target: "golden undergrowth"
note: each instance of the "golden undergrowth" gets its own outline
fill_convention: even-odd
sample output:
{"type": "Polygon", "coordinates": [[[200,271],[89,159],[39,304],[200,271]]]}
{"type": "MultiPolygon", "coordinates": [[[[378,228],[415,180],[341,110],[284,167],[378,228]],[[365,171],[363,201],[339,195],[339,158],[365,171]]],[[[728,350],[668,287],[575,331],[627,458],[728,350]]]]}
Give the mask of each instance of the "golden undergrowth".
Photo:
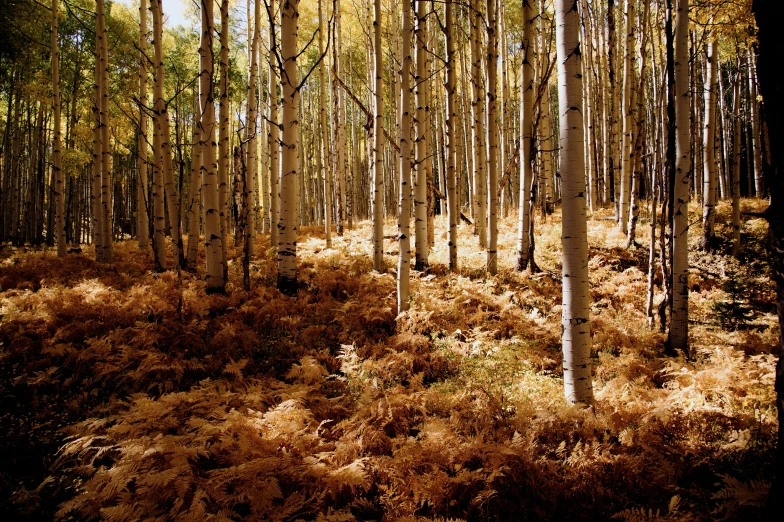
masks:
{"type": "MultiPolygon", "coordinates": [[[[607,210],[593,215],[589,226],[595,407],[588,409],[568,405],[563,399],[560,344],[560,215],[537,221],[537,274],[512,272],[515,224],[511,218],[500,222],[499,276],[485,276],[485,257],[468,225],[460,225],[460,270],[447,272],[443,223],[439,221],[428,273],[413,273],[410,311],[395,317],[396,242],[385,241],[387,274],[372,272],[368,223],[363,223],[325,250],[322,231],[315,227],[302,229],[299,246],[299,297],[284,297],[275,288],[275,262],[267,239],[260,236],[251,269],[252,291],[242,291],[240,262],[231,262],[228,296],[205,296],[201,256],[197,273],[151,272],[152,259],[131,241],[115,243],[116,261],[111,267],[93,262],[89,251],[59,259],[51,252],[5,251],[0,264],[0,369],[3,433],[0,491],[9,498],[0,509],[17,516],[66,520],[530,520],[553,519],[701,520],[758,516],[767,488],[777,427],[773,391],[777,328],[764,253],[765,222],[754,219],[744,221],[742,261],[698,252],[699,227],[691,227],[691,359],[664,357],[665,335],[649,329],[645,315],[648,225],[644,212],[637,232],[641,247],[630,251],[607,210]],[[730,272],[746,286],[745,301],[755,312],[743,328],[722,329],[712,303],[726,299],[722,284],[730,272]]],[[[761,210],[765,202],[744,199],[744,209],[761,210]]],[[[719,223],[727,222],[729,208],[721,204],[719,223]]],[[[385,234],[395,235],[391,220],[385,234]]]]}

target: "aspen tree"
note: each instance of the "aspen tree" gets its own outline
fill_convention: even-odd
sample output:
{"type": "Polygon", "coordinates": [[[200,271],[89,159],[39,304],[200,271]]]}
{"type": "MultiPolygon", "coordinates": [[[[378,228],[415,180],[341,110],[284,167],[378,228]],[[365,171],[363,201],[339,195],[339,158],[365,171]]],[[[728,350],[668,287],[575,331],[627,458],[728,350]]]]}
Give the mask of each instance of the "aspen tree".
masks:
{"type": "Polygon", "coordinates": [[[481,40],[480,26],[483,22],[481,8],[478,0],[471,0],[470,17],[471,72],[472,82],[472,114],[473,120],[472,131],[474,158],[477,215],[475,216],[480,248],[487,248],[487,181],[486,176],[487,156],[485,136],[485,106],[484,77],[482,73],[482,54],[480,50],[481,40]]]}
{"type": "Polygon", "coordinates": [[[708,42],[707,49],[706,79],[704,83],[705,114],[704,121],[703,146],[704,150],[703,197],[703,213],[702,217],[703,231],[702,249],[712,251],[715,244],[715,211],[717,187],[715,152],[715,146],[716,138],[715,134],[717,75],[717,44],[715,36],[711,36],[708,42]]]}
{"type": "MultiPolygon", "coordinates": [[[[336,167],[333,173],[333,179],[337,184],[336,199],[337,217],[337,234],[342,237],[344,232],[349,199],[347,195],[348,154],[346,131],[347,123],[347,115],[345,95],[344,91],[337,88],[336,82],[333,94],[336,99],[335,130],[337,139],[336,144],[337,151],[335,155],[336,167]]],[[[334,38],[333,53],[335,74],[339,76],[342,75],[342,26],[339,0],[333,0],[334,26],[333,34],[334,38]]],[[[348,227],[352,227],[351,216],[349,212],[348,219],[348,227]]]]}
{"type": "MultiPolygon", "coordinates": [[[[101,32],[96,30],[95,59],[93,94],[93,113],[94,121],[93,134],[91,186],[90,196],[91,208],[91,223],[94,249],[96,261],[104,261],[102,242],[103,238],[102,229],[103,216],[101,202],[101,175],[103,160],[102,148],[101,113],[101,108],[100,40],[102,36],[101,32]]],[[[12,234],[16,230],[12,225],[12,234]]],[[[19,111],[17,106],[16,115],[19,111]]]]}
{"type": "Polygon", "coordinates": [[[51,45],[52,102],[54,117],[53,156],[53,193],[55,200],[55,237],[57,248],[57,256],[66,256],[65,216],[64,185],[62,165],[61,106],[59,82],[59,65],[60,55],[58,43],[58,23],[59,11],[58,0],[52,0],[51,45]]]}
{"type": "Polygon", "coordinates": [[[102,215],[101,228],[102,241],[101,246],[103,251],[102,258],[104,262],[109,263],[113,262],[111,199],[111,168],[109,112],[108,73],[108,35],[105,22],[104,0],[96,0],[96,34],[100,34],[99,40],[100,60],[100,74],[101,94],[100,103],[101,125],[101,153],[102,157],[101,180],[101,211],[102,215]]]}
{"type": "Polygon", "coordinates": [[[431,160],[429,146],[429,85],[426,50],[427,35],[426,0],[416,0],[417,22],[415,34],[416,40],[416,116],[415,120],[416,128],[416,150],[414,200],[415,222],[415,270],[426,270],[428,264],[429,245],[428,238],[428,193],[428,182],[432,175],[430,164],[431,160]]]}
{"type": "Polygon", "coordinates": [[[542,177],[544,181],[544,191],[542,195],[544,199],[546,213],[551,213],[554,205],[553,167],[552,124],[550,112],[550,93],[548,72],[551,63],[549,38],[550,34],[546,34],[545,27],[545,2],[540,0],[539,28],[541,41],[540,46],[542,55],[541,74],[543,85],[541,89],[540,114],[540,131],[539,152],[542,162],[542,177]]]}
{"type": "Polygon", "coordinates": [[[762,153],[760,128],[759,119],[759,107],[757,97],[758,92],[757,85],[755,59],[750,48],[747,57],[749,69],[750,114],[751,118],[751,127],[753,155],[755,196],[759,197],[763,197],[765,193],[764,178],[762,168],[762,153]]]}
{"type": "Polygon", "coordinates": [[[397,282],[398,298],[398,314],[409,309],[410,246],[410,223],[411,209],[410,190],[412,165],[411,142],[411,117],[410,113],[411,101],[410,75],[411,71],[411,18],[412,4],[410,0],[404,0],[402,7],[402,52],[400,74],[400,85],[402,97],[401,131],[399,144],[400,150],[400,179],[398,225],[399,252],[397,282]]]}
{"type": "Polygon", "coordinates": [[[201,117],[200,122],[200,144],[202,151],[202,189],[204,208],[206,267],[206,290],[208,294],[225,292],[224,266],[222,253],[223,245],[221,234],[218,177],[215,111],[214,106],[214,86],[213,82],[214,68],[213,43],[214,33],[214,2],[210,0],[202,0],[201,19],[200,66],[199,84],[201,117]]]}
{"type": "Polygon", "coordinates": [[[626,0],[626,33],[623,75],[622,122],[621,168],[620,179],[620,197],[618,205],[618,220],[621,230],[624,234],[628,233],[629,212],[631,189],[633,150],[633,121],[634,109],[633,96],[635,91],[632,87],[634,75],[634,46],[635,36],[634,32],[636,24],[634,0],[626,0]]]}
{"type": "Polygon", "coordinates": [[[592,404],[593,400],[590,355],[591,349],[590,326],[590,287],[588,277],[587,220],[586,211],[584,149],[582,118],[581,53],[576,52],[579,46],[579,18],[576,0],[556,0],[556,28],[559,98],[564,109],[560,111],[560,133],[563,223],[562,236],[563,260],[563,291],[562,334],[565,396],[568,401],[573,403],[592,404]]]}
{"type": "Polygon", "coordinates": [[[163,82],[158,65],[163,63],[162,52],[162,44],[163,32],[161,12],[158,7],[160,0],[150,0],[150,9],[153,21],[153,46],[154,50],[153,63],[154,77],[153,100],[153,152],[154,160],[152,164],[153,171],[152,182],[153,236],[153,249],[155,268],[159,272],[167,269],[165,241],[164,191],[163,168],[162,135],[162,115],[159,109],[158,98],[162,97],[163,87],[163,82]]]}
{"type": "Polygon", "coordinates": [[[672,279],[671,323],[669,334],[669,344],[671,350],[680,349],[688,352],[688,271],[689,267],[687,254],[688,238],[688,208],[690,175],[689,168],[690,145],[689,140],[689,88],[688,15],[689,7],[688,0],[676,0],[677,4],[674,33],[675,131],[675,146],[676,150],[675,177],[672,193],[672,259],[671,263],[672,279]]]}
{"type": "Polygon", "coordinates": [[[146,249],[149,245],[149,223],[147,193],[147,154],[148,150],[147,137],[147,115],[145,106],[147,102],[147,30],[147,0],[140,0],[140,31],[139,46],[140,54],[139,77],[139,127],[137,134],[137,228],[138,241],[140,249],[146,249]]]}
{"type": "Polygon", "coordinates": [[[647,77],[647,57],[646,48],[648,36],[649,2],[645,2],[643,6],[641,37],[640,42],[640,61],[639,76],[633,97],[635,107],[634,126],[633,136],[634,144],[632,152],[629,214],[627,232],[627,248],[635,245],[636,227],[639,214],[639,207],[638,203],[642,173],[642,157],[645,111],[643,100],[644,88],[647,77]]]}
{"type": "Polygon", "coordinates": [[[444,29],[446,48],[446,116],[445,120],[446,158],[446,172],[448,237],[448,265],[450,270],[457,270],[457,244],[458,210],[456,182],[457,130],[457,119],[455,99],[456,95],[455,51],[454,34],[454,0],[447,0],[445,4],[445,24],[444,29]]]}
{"type": "Polygon", "coordinates": [[[298,109],[299,103],[297,61],[298,10],[299,0],[282,0],[281,19],[281,68],[280,73],[282,88],[282,128],[281,147],[282,151],[280,193],[280,217],[278,223],[279,234],[278,239],[278,290],[287,295],[295,295],[297,291],[296,256],[296,238],[299,219],[297,218],[298,198],[297,186],[300,168],[298,162],[298,109]]]}
{"type": "Polygon", "coordinates": [[[247,113],[247,142],[245,178],[243,197],[243,206],[247,207],[247,219],[244,225],[245,244],[249,250],[248,255],[255,256],[253,239],[255,235],[256,220],[255,197],[258,172],[257,152],[258,148],[258,110],[259,106],[258,85],[258,50],[260,42],[260,33],[261,11],[260,0],[255,0],[254,7],[254,21],[250,46],[250,66],[248,86],[247,113]]]}
{"type": "Polygon", "coordinates": [[[229,34],[229,0],[222,0],[220,8],[221,25],[220,34],[220,52],[219,56],[220,62],[219,81],[220,88],[219,113],[218,172],[217,170],[219,220],[221,243],[221,257],[223,269],[223,278],[224,282],[228,280],[227,245],[227,234],[229,214],[228,206],[229,174],[229,102],[228,94],[229,86],[228,74],[229,34]]]}
{"type": "MultiPolygon", "coordinates": [[[[324,59],[319,62],[319,105],[321,145],[320,164],[323,169],[324,187],[324,219],[326,248],[332,248],[331,228],[333,179],[330,164],[329,144],[326,111],[326,84],[324,59]]],[[[323,56],[325,52],[324,47],[324,16],[322,4],[323,0],[318,0],[319,24],[319,55],[323,56]]],[[[334,96],[336,106],[338,97],[334,96]]],[[[319,172],[319,178],[323,175],[319,172]]],[[[338,159],[337,164],[341,163],[338,159]]]]}
{"type": "Polygon", "coordinates": [[[497,271],[497,240],[498,198],[497,194],[498,176],[498,162],[499,136],[496,94],[497,94],[497,50],[496,33],[497,21],[495,11],[495,0],[487,0],[488,41],[486,62],[488,83],[487,95],[488,105],[488,147],[489,151],[488,168],[488,236],[487,259],[487,270],[490,275],[495,275],[497,271]]]}
{"type": "Polygon", "coordinates": [[[732,256],[738,258],[740,250],[740,190],[741,186],[740,173],[741,151],[740,145],[741,133],[740,110],[740,101],[741,93],[740,89],[742,64],[738,59],[733,88],[733,101],[732,124],[733,139],[732,140],[732,174],[731,191],[732,213],[731,221],[732,235],[732,256]]]}
{"type": "Polygon", "coordinates": [[[525,270],[529,263],[530,237],[530,222],[531,216],[533,172],[532,166],[533,132],[533,125],[534,55],[532,51],[533,38],[532,31],[532,11],[530,0],[523,0],[522,13],[522,64],[521,77],[522,89],[520,111],[520,139],[522,143],[520,154],[520,188],[518,218],[517,256],[515,270],[520,271],[525,270]]]}
{"type": "Polygon", "coordinates": [[[186,261],[184,265],[195,270],[199,238],[199,218],[200,214],[202,153],[199,141],[200,134],[199,127],[200,115],[198,99],[198,92],[194,97],[194,114],[192,128],[192,147],[190,173],[190,186],[188,194],[187,213],[188,237],[186,261]]]}
{"type": "Polygon", "coordinates": [[[373,31],[374,82],[372,88],[374,95],[374,110],[372,155],[371,159],[372,167],[371,186],[372,198],[372,227],[373,249],[373,266],[376,271],[384,270],[383,251],[383,175],[382,171],[383,165],[383,136],[382,132],[383,126],[383,85],[382,78],[383,70],[381,40],[382,24],[380,0],[374,0],[374,15],[372,23],[373,31]]]}
{"type": "Polygon", "coordinates": [[[614,203],[617,218],[618,214],[619,193],[618,193],[620,173],[618,167],[619,156],[618,145],[619,124],[618,117],[619,110],[618,89],[616,78],[616,59],[617,52],[616,45],[615,0],[608,0],[606,13],[608,30],[607,45],[608,97],[609,102],[610,130],[608,145],[609,150],[606,159],[608,163],[609,171],[608,181],[610,197],[614,203]]]}
{"type": "MultiPolygon", "coordinates": [[[[274,67],[270,67],[269,73],[270,113],[269,118],[270,122],[268,138],[269,164],[270,218],[270,243],[274,248],[278,248],[279,236],[278,228],[280,215],[279,207],[280,201],[279,187],[280,175],[279,151],[280,141],[279,137],[280,133],[278,110],[279,97],[277,75],[274,67]]],[[[276,42],[275,13],[272,3],[267,4],[270,27],[269,34],[270,58],[276,53],[276,42]]]]}

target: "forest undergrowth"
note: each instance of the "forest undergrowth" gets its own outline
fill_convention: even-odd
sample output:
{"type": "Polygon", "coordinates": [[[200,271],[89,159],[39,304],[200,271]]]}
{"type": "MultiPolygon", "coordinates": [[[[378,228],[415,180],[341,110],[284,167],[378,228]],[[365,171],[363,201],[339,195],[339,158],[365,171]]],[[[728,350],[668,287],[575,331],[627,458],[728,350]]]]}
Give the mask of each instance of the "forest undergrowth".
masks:
{"type": "MultiPolygon", "coordinates": [[[[537,217],[537,274],[512,272],[516,226],[511,217],[499,223],[499,276],[485,276],[485,256],[467,224],[460,224],[460,270],[447,272],[443,222],[437,222],[437,239],[428,273],[412,272],[411,311],[395,317],[396,242],[385,240],[387,274],[372,271],[368,222],[324,248],[323,232],[315,227],[300,230],[298,298],[277,292],[274,255],[266,237],[259,237],[251,271],[252,291],[243,291],[239,251],[232,250],[228,296],[205,295],[202,251],[196,273],[152,273],[152,257],[132,241],[116,242],[113,265],[96,264],[89,249],[59,260],[53,251],[2,250],[0,257],[0,514],[3,519],[112,520],[544,520],[548,519],[701,520],[759,518],[771,475],[777,426],[773,387],[777,332],[774,292],[765,258],[765,221],[750,217],[743,222],[741,260],[730,258],[730,206],[721,203],[716,228],[723,241],[716,255],[698,251],[699,225],[690,228],[690,338],[694,358],[664,356],[665,335],[648,327],[645,311],[649,228],[644,215],[637,234],[642,247],[629,250],[608,211],[597,212],[589,222],[595,407],[568,406],[563,397],[560,342],[560,216],[537,217]]],[[[762,211],[765,201],[743,199],[743,211],[762,211]]],[[[396,228],[391,220],[385,233],[393,238],[396,228]]]]}

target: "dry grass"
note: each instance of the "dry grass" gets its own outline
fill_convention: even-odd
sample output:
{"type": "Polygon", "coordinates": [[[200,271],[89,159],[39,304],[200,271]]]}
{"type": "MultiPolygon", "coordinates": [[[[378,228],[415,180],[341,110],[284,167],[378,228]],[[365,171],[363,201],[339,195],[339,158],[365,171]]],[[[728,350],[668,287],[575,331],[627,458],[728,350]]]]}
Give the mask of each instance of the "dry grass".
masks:
{"type": "MultiPolygon", "coordinates": [[[[35,461],[27,473],[0,468],[0,490],[11,499],[1,509],[12,514],[68,520],[165,518],[172,520],[243,519],[255,520],[606,519],[702,520],[758,516],[767,488],[776,429],[773,383],[777,329],[762,245],[766,227],[758,220],[745,221],[742,267],[756,315],[751,328],[726,332],[715,323],[712,303],[721,297],[722,268],[734,263],[726,255],[705,255],[691,248],[691,343],[697,356],[692,360],[663,357],[664,335],[648,329],[645,315],[648,227],[643,218],[637,236],[643,248],[630,251],[607,212],[597,212],[589,223],[595,405],[587,410],[570,406],[563,400],[560,345],[560,215],[537,221],[537,260],[543,274],[513,273],[515,226],[511,219],[500,222],[499,276],[484,276],[485,257],[467,226],[460,225],[460,270],[448,273],[443,223],[438,221],[429,274],[413,272],[411,310],[395,318],[395,255],[386,256],[387,274],[372,272],[368,223],[333,239],[335,248],[324,250],[323,233],[315,227],[301,230],[298,299],[284,297],[274,288],[275,266],[267,239],[259,237],[250,293],[242,292],[240,264],[232,262],[228,297],[204,297],[203,273],[182,274],[182,313],[177,315],[178,283],[175,273],[153,274],[151,257],[129,242],[116,244],[117,263],[109,267],[91,262],[89,252],[59,260],[49,252],[7,252],[0,266],[0,379],[3,391],[0,424],[7,435],[0,451],[11,467],[35,461]]],[[[744,207],[759,211],[763,202],[744,199],[744,207]]],[[[719,222],[726,222],[728,207],[721,204],[719,222]]],[[[397,244],[387,240],[385,250],[396,254],[397,244]]],[[[391,220],[384,233],[395,234],[391,220]]]]}

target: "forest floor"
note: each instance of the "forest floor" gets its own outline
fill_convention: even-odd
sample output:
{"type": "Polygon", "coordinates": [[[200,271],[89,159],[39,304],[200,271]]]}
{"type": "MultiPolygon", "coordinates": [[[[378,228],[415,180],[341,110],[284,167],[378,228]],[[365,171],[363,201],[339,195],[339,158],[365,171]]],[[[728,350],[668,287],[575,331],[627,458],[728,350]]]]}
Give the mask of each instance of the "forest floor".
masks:
{"type": "MultiPolygon", "coordinates": [[[[778,334],[773,284],[769,281],[763,219],[744,219],[740,260],[729,257],[729,206],[719,205],[720,254],[710,255],[698,251],[699,225],[690,230],[690,358],[664,356],[665,335],[649,328],[645,312],[649,230],[645,215],[639,225],[640,248],[628,250],[609,212],[596,212],[589,224],[595,406],[587,410],[564,401],[561,362],[560,216],[537,217],[537,261],[543,273],[513,272],[515,224],[511,217],[500,223],[499,275],[486,277],[485,257],[468,225],[460,224],[459,271],[447,272],[443,222],[438,221],[429,272],[412,272],[411,311],[395,317],[396,242],[385,241],[387,274],[372,271],[368,223],[361,224],[325,250],[322,230],[302,228],[298,245],[300,290],[297,299],[281,295],[275,288],[275,261],[267,238],[260,236],[251,269],[252,291],[242,291],[239,252],[232,250],[228,296],[205,296],[202,251],[197,273],[152,272],[152,256],[130,241],[116,243],[113,265],[94,263],[90,250],[58,259],[52,251],[0,250],[0,518],[80,520],[475,520],[616,519],[700,520],[760,518],[771,474],[777,426],[773,386],[778,334]]],[[[762,211],[765,201],[742,200],[743,211],[762,211]]],[[[394,236],[396,228],[390,220],[385,235],[394,236]]]]}

